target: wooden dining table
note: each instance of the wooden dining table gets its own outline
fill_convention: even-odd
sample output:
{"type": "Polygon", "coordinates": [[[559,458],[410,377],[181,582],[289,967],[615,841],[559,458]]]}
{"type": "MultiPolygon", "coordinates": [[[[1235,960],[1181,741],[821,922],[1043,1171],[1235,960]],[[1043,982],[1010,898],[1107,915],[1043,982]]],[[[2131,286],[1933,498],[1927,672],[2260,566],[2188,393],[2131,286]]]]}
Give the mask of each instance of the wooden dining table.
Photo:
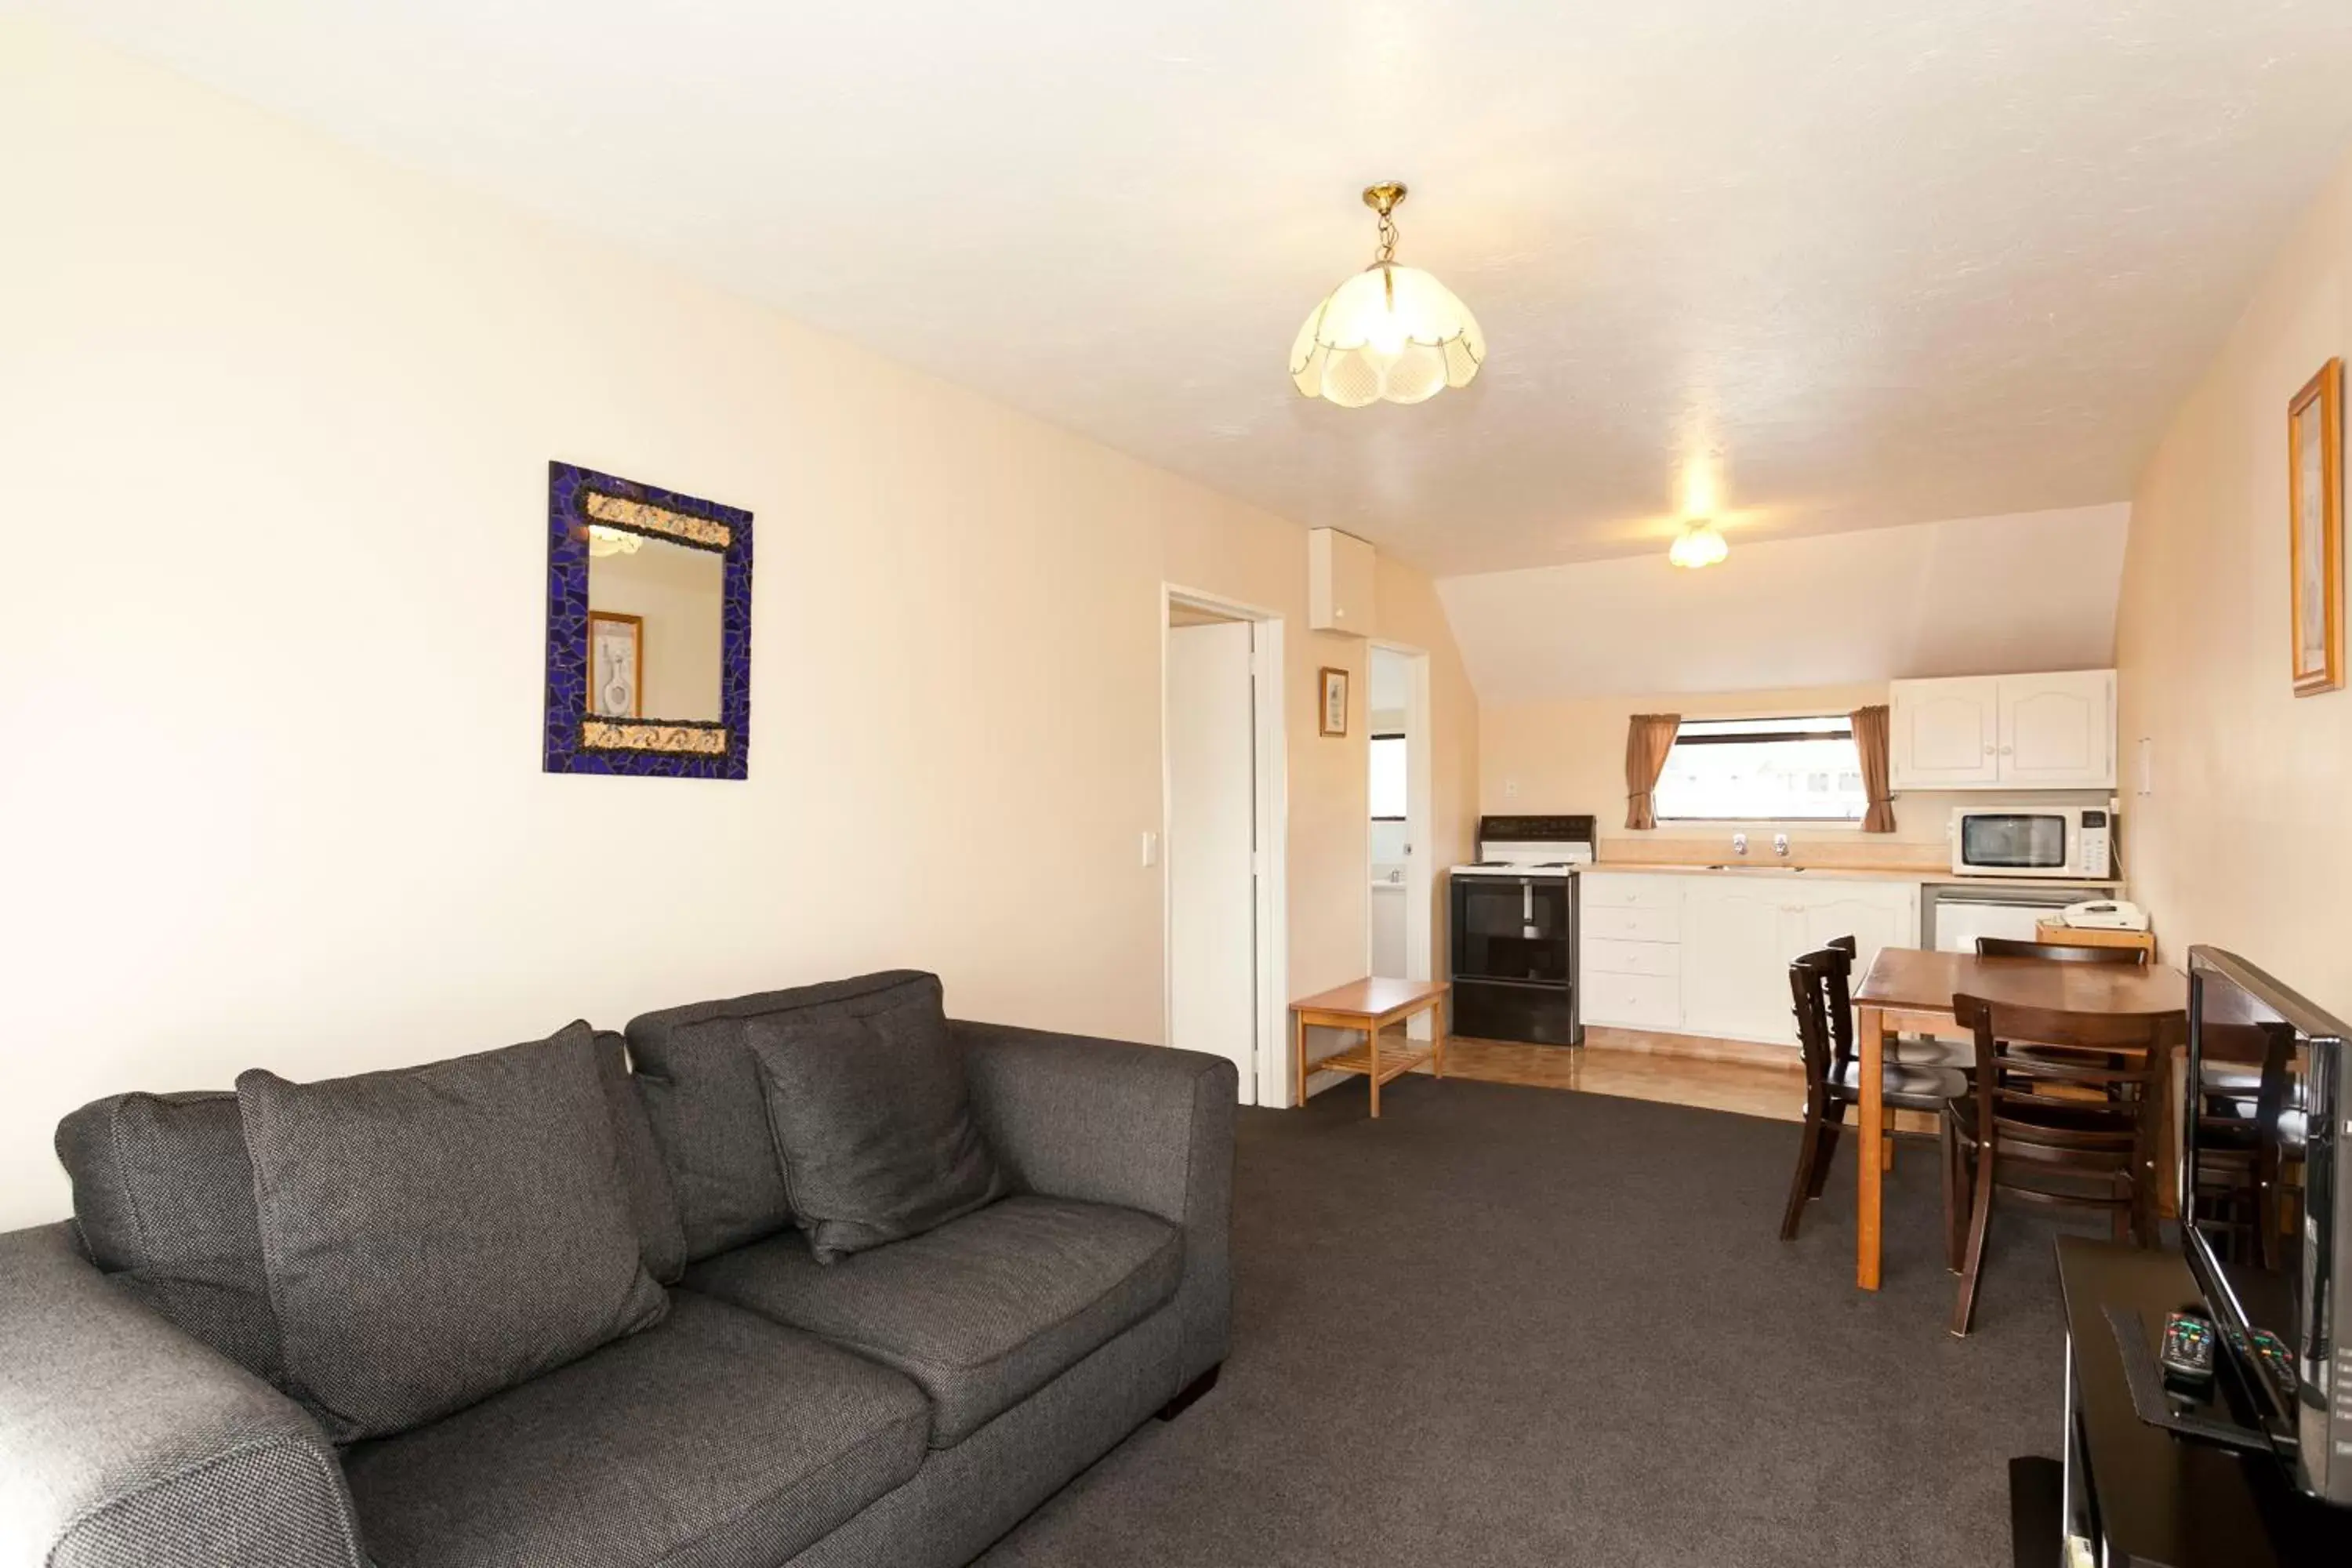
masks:
{"type": "Polygon", "coordinates": [[[2184,1011],[2187,1005],[2187,978],[2170,967],[2069,963],[2036,958],[1989,958],[1965,953],[1889,947],[1879,950],[1853,993],[1861,1099],[1856,1283],[1864,1290],[1880,1288],[1882,1227],[1882,1148],[1886,1131],[1883,1092],[1885,1035],[1889,1030],[1963,1038],[1954,1015],[1953,997],[1966,994],[1999,1004],[2083,1013],[2135,1014],[2184,1011]]]}

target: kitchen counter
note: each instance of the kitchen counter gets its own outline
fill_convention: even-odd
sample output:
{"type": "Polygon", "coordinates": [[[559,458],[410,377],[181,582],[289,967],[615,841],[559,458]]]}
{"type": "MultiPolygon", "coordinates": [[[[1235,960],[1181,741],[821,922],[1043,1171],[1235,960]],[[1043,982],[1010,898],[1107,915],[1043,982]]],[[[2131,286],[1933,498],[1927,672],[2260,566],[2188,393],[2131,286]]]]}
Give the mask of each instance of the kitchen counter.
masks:
{"type": "Polygon", "coordinates": [[[1585,868],[1588,873],[1650,875],[1654,874],[1783,878],[1801,876],[1813,880],[1845,879],[1892,880],[1990,888],[2045,889],[2050,888],[2118,889],[2125,885],[2121,879],[2037,878],[1957,875],[1945,868],[1913,867],[1844,865],[1800,866],[1769,861],[1711,864],[1601,860],[1585,868]]]}

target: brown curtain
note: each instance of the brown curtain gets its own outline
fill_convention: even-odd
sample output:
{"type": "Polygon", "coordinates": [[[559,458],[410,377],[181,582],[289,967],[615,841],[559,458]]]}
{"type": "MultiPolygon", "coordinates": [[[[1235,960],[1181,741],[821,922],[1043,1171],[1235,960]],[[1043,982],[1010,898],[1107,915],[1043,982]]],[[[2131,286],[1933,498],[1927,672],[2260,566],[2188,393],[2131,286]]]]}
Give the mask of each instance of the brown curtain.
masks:
{"type": "Polygon", "coordinates": [[[1889,751],[1890,743],[1889,708],[1885,705],[1870,705],[1853,711],[1849,718],[1857,749],[1869,806],[1860,827],[1864,833],[1894,833],[1897,825],[1891,803],[1889,751]]]}
{"type": "Polygon", "coordinates": [[[1630,717],[1626,753],[1626,781],[1628,795],[1627,828],[1646,830],[1656,826],[1653,794],[1675,739],[1680,721],[1677,714],[1637,714],[1630,717]]]}

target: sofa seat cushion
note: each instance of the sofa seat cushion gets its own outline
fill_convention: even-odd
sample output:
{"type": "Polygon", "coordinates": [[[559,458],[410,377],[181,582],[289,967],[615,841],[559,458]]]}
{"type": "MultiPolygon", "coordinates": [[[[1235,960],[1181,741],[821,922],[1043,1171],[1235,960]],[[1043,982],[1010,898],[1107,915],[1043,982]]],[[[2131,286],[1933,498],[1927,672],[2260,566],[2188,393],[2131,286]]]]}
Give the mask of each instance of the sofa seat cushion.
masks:
{"type": "Polygon", "coordinates": [[[380,1568],[625,1568],[781,1563],[913,1475],[925,1454],[929,1409],[921,1393],[901,1375],[782,1325],[709,1299],[680,1292],[661,1324],[428,1426],[348,1449],[343,1461],[368,1553],[380,1568]]]}
{"type": "Polygon", "coordinates": [[[798,1234],[773,1237],[697,1264],[687,1274],[686,1286],[816,1334],[903,1372],[921,1386],[932,1403],[931,1445],[949,1448],[1170,1300],[1183,1265],[1181,1233],[1159,1218],[1124,1208],[1032,1195],[1011,1197],[913,1237],[820,1266],[798,1234]]]}

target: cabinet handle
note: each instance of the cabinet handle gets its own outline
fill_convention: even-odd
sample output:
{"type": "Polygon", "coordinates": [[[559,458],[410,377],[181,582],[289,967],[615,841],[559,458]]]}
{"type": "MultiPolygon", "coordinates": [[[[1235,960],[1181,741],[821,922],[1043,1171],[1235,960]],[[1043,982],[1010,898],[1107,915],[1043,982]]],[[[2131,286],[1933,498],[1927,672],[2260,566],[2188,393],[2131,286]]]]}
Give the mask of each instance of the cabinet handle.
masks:
{"type": "Polygon", "coordinates": [[[2010,745],[2004,745],[2000,748],[2000,754],[2005,755],[2010,755],[2013,753],[2013,747],[2010,745]]]}

